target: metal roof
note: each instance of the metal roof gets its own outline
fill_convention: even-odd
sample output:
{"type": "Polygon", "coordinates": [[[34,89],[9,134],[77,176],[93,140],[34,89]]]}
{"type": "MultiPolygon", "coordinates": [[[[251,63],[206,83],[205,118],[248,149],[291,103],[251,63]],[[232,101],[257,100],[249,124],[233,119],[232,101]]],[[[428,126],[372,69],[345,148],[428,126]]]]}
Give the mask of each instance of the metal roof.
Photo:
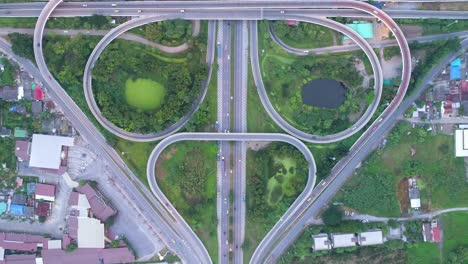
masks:
{"type": "Polygon", "coordinates": [[[31,153],[29,166],[32,167],[52,169],[60,169],[61,158],[62,146],[74,146],[74,138],[68,137],[53,136],[49,135],[34,134],[32,140],[31,149],[31,153]]]}

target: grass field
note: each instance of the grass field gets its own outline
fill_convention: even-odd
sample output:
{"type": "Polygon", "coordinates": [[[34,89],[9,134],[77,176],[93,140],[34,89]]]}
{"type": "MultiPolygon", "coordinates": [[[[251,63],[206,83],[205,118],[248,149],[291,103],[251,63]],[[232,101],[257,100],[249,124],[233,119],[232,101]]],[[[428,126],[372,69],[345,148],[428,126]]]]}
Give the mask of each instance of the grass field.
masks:
{"type": "Polygon", "coordinates": [[[409,264],[436,264],[440,263],[440,256],[438,247],[436,243],[425,243],[420,243],[414,244],[412,245],[407,247],[408,261],[409,264]]]}
{"type": "Polygon", "coordinates": [[[449,253],[458,247],[462,246],[464,247],[468,247],[468,212],[464,211],[465,212],[454,212],[445,214],[441,217],[442,221],[443,237],[443,256],[445,260],[449,253]]]}
{"type": "Polygon", "coordinates": [[[147,186],[148,186],[147,176],[146,171],[147,163],[149,156],[154,148],[158,142],[134,142],[118,138],[114,147],[118,153],[127,164],[129,167],[142,182],[147,186]]]}
{"type": "Polygon", "coordinates": [[[193,142],[179,142],[167,148],[160,157],[157,168],[156,175],[158,183],[162,190],[178,211],[195,231],[207,248],[210,255],[214,261],[217,257],[217,242],[216,223],[217,219],[216,212],[216,155],[218,148],[215,143],[193,142]],[[184,167],[194,165],[189,162],[195,162],[197,166],[201,166],[203,169],[200,177],[191,177],[191,173],[184,170],[184,167]],[[196,192],[200,199],[195,201],[192,195],[188,195],[184,190],[190,189],[192,185],[197,185],[199,180],[204,182],[196,192]],[[196,151],[197,155],[192,154],[196,151]]]}
{"type": "Polygon", "coordinates": [[[136,108],[143,110],[152,110],[156,109],[160,106],[163,99],[166,93],[165,87],[161,84],[157,82],[147,79],[142,79],[140,78],[135,80],[128,79],[125,84],[125,97],[128,104],[136,108]]]}
{"type": "Polygon", "coordinates": [[[363,213],[381,216],[400,216],[400,205],[397,195],[399,181],[407,177],[417,177],[425,187],[421,191],[421,201],[423,210],[435,211],[439,209],[466,206],[468,199],[468,184],[465,179],[465,171],[463,159],[454,158],[454,141],[452,136],[428,133],[424,128],[411,128],[406,122],[397,126],[388,137],[389,141],[386,147],[375,152],[365,161],[357,173],[338,195],[337,200],[343,201],[347,205],[363,213]]]}
{"type": "Polygon", "coordinates": [[[278,203],[286,192],[290,192],[291,187],[290,186],[290,182],[291,178],[295,176],[296,163],[293,159],[285,157],[281,158],[275,156],[274,161],[276,165],[284,167],[285,171],[280,170],[274,176],[269,179],[267,186],[268,197],[267,202],[272,206],[278,203]]]}

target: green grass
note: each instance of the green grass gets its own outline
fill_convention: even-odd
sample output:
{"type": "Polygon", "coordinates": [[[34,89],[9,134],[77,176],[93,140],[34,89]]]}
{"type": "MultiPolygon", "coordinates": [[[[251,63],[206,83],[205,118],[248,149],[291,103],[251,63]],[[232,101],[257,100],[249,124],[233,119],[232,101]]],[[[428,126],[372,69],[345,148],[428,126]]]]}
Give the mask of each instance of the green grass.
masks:
{"type": "Polygon", "coordinates": [[[152,151],[158,142],[133,142],[118,138],[114,147],[114,148],[126,163],[129,167],[142,182],[147,186],[148,186],[147,176],[146,172],[147,162],[152,151]]]}
{"type": "Polygon", "coordinates": [[[142,79],[140,78],[135,80],[128,79],[125,84],[125,96],[128,104],[139,109],[144,110],[152,110],[156,109],[160,106],[163,99],[166,94],[165,87],[161,84],[157,82],[147,79],[142,79]]]}
{"type": "Polygon", "coordinates": [[[37,18],[25,17],[1,17],[0,20],[0,27],[19,28],[34,28],[37,20],[37,18]]]}
{"type": "Polygon", "coordinates": [[[458,247],[462,246],[464,247],[468,247],[468,212],[464,211],[465,212],[454,212],[445,214],[441,217],[442,221],[443,239],[443,256],[445,260],[449,253],[458,247]]]}
{"type": "Polygon", "coordinates": [[[375,152],[363,164],[357,173],[338,195],[338,200],[342,201],[347,205],[363,213],[381,216],[400,216],[400,206],[397,195],[398,183],[406,177],[418,177],[425,187],[421,192],[422,209],[432,211],[447,208],[466,206],[468,198],[468,184],[465,179],[465,171],[463,159],[454,157],[454,141],[452,136],[428,133],[422,128],[411,128],[407,123],[402,123],[395,128],[389,136],[389,142],[386,147],[375,152]],[[415,150],[415,155],[411,157],[411,148],[415,150]]]}
{"type": "Polygon", "coordinates": [[[216,210],[216,155],[218,148],[215,143],[193,142],[178,142],[166,149],[160,157],[156,177],[161,189],[178,211],[195,231],[207,248],[209,253],[213,260],[217,259],[217,242],[216,223],[217,219],[216,210]],[[191,201],[185,197],[182,184],[187,181],[186,175],[183,172],[184,161],[193,149],[199,149],[202,155],[195,158],[206,167],[206,180],[204,188],[199,190],[200,195],[204,198],[194,206],[191,201]]]}
{"type": "Polygon", "coordinates": [[[440,253],[438,247],[436,243],[417,243],[407,247],[408,259],[408,264],[436,264],[440,263],[440,253]]]}
{"type": "Polygon", "coordinates": [[[261,240],[279,219],[303,189],[305,183],[308,168],[302,154],[291,146],[281,143],[272,143],[267,147],[259,151],[248,150],[247,155],[247,191],[246,204],[247,210],[246,219],[246,235],[244,243],[242,247],[244,251],[244,262],[248,262],[258,244],[261,240]],[[286,172],[282,171],[283,165],[286,169],[286,172]],[[290,166],[294,169],[289,171],[290,166]],[[280,181],[278,177],[283,178],[280,181]]]}

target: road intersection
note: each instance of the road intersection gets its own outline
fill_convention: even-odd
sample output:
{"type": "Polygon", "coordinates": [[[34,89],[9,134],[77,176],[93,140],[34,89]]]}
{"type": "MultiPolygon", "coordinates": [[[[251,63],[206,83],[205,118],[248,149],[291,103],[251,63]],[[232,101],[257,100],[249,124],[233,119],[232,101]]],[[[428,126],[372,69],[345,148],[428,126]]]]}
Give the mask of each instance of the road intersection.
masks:
{"type": "MultiPolygon", "coordinates": [[[[187,263],[211,263],[212,261],[202,243],[158,188],[154,175],[156,159],[163,149],[172,143],[183,140],[221,141],[221,151],[224,158],[229,156],[229,144],[225,141],[236,141],[234,162],[245,153],[245,141],[283,141],[294,145],[302,151],[309,163],[309,178],[305,189],[280,220],[262,241],[251,259],[250,263],[267,263],[274,262],[305,226],[304,218],[317,214],[323,206],[347,178],[345,171],[352,170],[355,161],[364,157],[367,150],[366,144],[374,141],[382,127],[387,126],[389,118],[393,117],[405,94],[409,83],[411,64],[411,58],[407,42],[402,32],[388,14],[366,3],[346,0],[313,2],[299,1],[269,1],[265,0],[249,1],[170,1],[118,2],[119,8],[123,5],[130,9],[133,3],[137,3],[142,8],[152,8],[160,12],[159,16],[154,15],[138,18],[113,30],[103,38],[101,50],[91,61],[96,61],[99,54],[111,40],[134,26],[160,20],[177,18],[218,20],[222,19],[245,20],[258,20],[267,19],[274,20],[293,19],[316,23],[324,23],[330,21],[311,16],[314,12],[330,16],[342,11],[345,15],[351,11],[360,16],[375,16],[387,25],[394,35],[402,52],[403,64],[402,82],[397,95],[391,103],[354,145],[347,156],[337,164],[329,177],[315,188],[315,164],[308,148],[295,137],[306,141],[322,143],[337,141],[355,133],[367,124],[373,114],[366,116],[362,122],[331,139],[322,140],[318,137],[301,134],[300,131],[290,130],[278,119],[274,119],[280,126],[293,136],[282,134],[260,134],[246,133],[242,115],[245,111],[235,88],[234,95],[236,99],[234,103],[235,112],[234,129],[241,133],[185,133],[169,135],[178,129],[152,140],[166,137],[156,146],[150,158],[147,173],[151,188],[157,199],[148,196],[144,187],[128,169],[114,151],[110,149],[103,138],[66,94],[47,69],[42,52],[42,39],[45,23],[54,10],[62,2],[52,0],[45,6],[36,5],[43,11],[39,17],[34,36],[34,50],[39,69],[52,90],[64,98],[61,103],[68,106],[70,112],[78,116],[72,122],[87,140],[96,143],[109,165],[115,168],[116,175],[123,181],[131,181],[128,192],[149,209],[144,215],[149,218],[151,228],[163,238],[167,245],[187,263]]],[[[223,71],[229,75],[222,78],[223,93],[221,97],[222,103],[222,132],[228,132],[230,123],[229,113],[231,103],[229,96],[227,103],[224,97],[230,93],[230,80],[230,70],[225,62],[230,60],[230,55],[223,54],[222,59],[223,71]]],[[[234,165],[236,182],[237,176],[241,180],[235,183],[235,196],[234,207],[240,210],[239,203],[243,198],[242,174],[245,178],[245,167],[234,165]],[[238,187],[241,191],[236,194],[238,187]]],[[[234,240],[236,244],[243,240],[242,218],[246,215],[244,207],[244,213],[234,217],[234,222],[238,223],[234,229],[234,240]]],[[[66,3],[56,11],[79,15],[85,8],[77,3],[66,3]]],[[[354,40],[369,52],[368,57],[376,57],[368,43],[356,36],[354,40]]],[[[374,61],[373,67],[377,85],[381,88],[381,81],[377,76],[382,74],[378,61],[374,61]]],[[[87,5],[104,10],[109,8],[111,2],[91,2],[87,5]]],[[[251,49],[256,49],[256,26],[251,26],[250,39],[251,49]]],[[[119,135],[134,141],[149,141],[151,137],[142,139],[145,135],[119,135]]],[[[261,79],[257,57],[257,64],[253,63],[254,75],[258,87],[261,79]]],[[[347,28],[330,22],[334,29],[344,32],[347,28]]],[[[216,44],[209,44],[207,55],[213,55],[216,44]]],[[[239,258],[243,254],[234,252],[235,263],[243,263],[239,258]]],[[[229,177],[223,174],[228,183],[220,186],[226,186],[229,194],[229,177]]],[[[220,249],[220,261],[224,263],[222,254],[227,248],[220,249]]],[[[275,112],[262,101],[271,115],[275,112]]],[[[88,63],[86,68],[92,68],[94,62],[88,63]]],[[[213,22],[210,26],[210,32],[214,32],[213,22]]],[[[259,53],[251,51],[252,58],[259,53]]],[[[226,168],[222,168],[220,174],[226,173],[226,168]]],[[[223,32],[227,23],[222,21],[223,32]]],[[[376,95],[376,108],[380,95],[376,95]]],[[[91,80],[91,75],[87,74],[86,80],[91,80]]],[[[240,28],[244,28],[246,22],[242,22],[240,28]]],[[[210,42],[214,40],[214,34],[211,34],[210,42]]],[[[222,41],[230,42],[227,36],[222,41]]],[[[241,100],[243,92],[241,88],[240,94],[241,100]]],[[[7,11],[0,9],[0,14],[7,11]]],[[[243,75],[235,73],[235,77],[243,75]]],[[[238,30],[242,35],[244,30],[238,30]]],[[[214,61],[212,56],[208,61],[214,61]]],[[[228,231],[225,238],[229,238],[228,231]]],[[[230,47],[225,49],[230,52],[230,47]]],[[[236,57],[241,55],[236,52],[236,57]]]]}

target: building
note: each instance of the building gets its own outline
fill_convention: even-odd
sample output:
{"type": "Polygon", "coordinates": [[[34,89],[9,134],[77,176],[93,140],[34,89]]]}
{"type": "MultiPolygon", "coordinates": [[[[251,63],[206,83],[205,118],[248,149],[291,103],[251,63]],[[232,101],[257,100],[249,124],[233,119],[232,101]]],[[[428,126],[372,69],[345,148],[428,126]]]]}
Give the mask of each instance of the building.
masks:
{"type": "Polygon", "coordinates": [[[35,193],[36,183],[32,182],[30,182],[26,184],[26,187],[27,195],[34,195],[35,193]]]}
{"type": "Polygon", "coordinates": [[[6,101],[15,101],[19,100],[19,97],[18,88],[14,87],[6,86],[2,87],[0,87],[0,99],[2,99],[6,101]]]}
{"type": "Polygon", "coordinates": [[[80,193],[84,194],[88,201],[91,208],[91,211],[94,217],[104,222],[110,217],[117,213],[115,209],[114,209],[104,201],[103,196],[90,186],[88,182],[85,185],[77,187],[76,190],[80,193]]]}
{"type": "Polygon", "coordinates": [[[29,151],[30,145],[29,141],[21,140],[17,140],[15,146],[15,155],[17,158],[19,162],[28,161],[29,159],[29,151]]]}
{"type": "Polygon", "coordinates": [[[314,242],[312,247],[314,251],[321,250],[327,250],[331,249],[331,242],[327,234],[322,233],[317,235],[312,235],[313,242],[314,242]]]}
{"type": "Polygon", "coordinates": [[[71,252],[66,252],[65,250],[57,249],[52,249],[42,250],[42,256],[44,263],[49,264],[61,264],[65,263],[70,264],[97,263],[108,264],[131,263],[135,262],[135,257],[126,246],[122,248],[91,249],[81,249],[79,248],[71,252]]]}
{"type": "Polygon", "coordinates": [[[15,204],[11,204],[10,207],[10,214],[15,216],[32,217],[34,216],[34,208],[32,207],[21,205],[15,204]]]}
{"type": "Polygon", "coordinates": [[[414,209],[417,209],[421,207],[420,194],[419,188],[418,188],[417,184],[417,180],[414,178],[410,178],[408,180],[408,184],[409,188],[408,190],[410,202],[410,207],[414,209]]]}
{"type": "Polygon", "coordinates": [[[38,202],[34,213],[38,216],[46,217],[50,215],[51,208],[51,204],[46,202],[38,202]]]}
{"type": "Polygon", "coordinates": [[[11,135],[11,129],[5,128],[7,127],[1,127],[0,130],[0,137],[4,138],[5,137],[10,137],[11,135]]]}
{"type": "Polygon", "coordinates": [[[451,80],[460,79],[461,77],[461,60],[462,59],[458,58],[451,62],[450,67],[450,78],[451,80]]]}
{"type": "Polygon", "coordinates": [[[2,201],[1,203],[0,201],[0,215],[4,214],[7,210],[7,203],[2,201]]]}
{"type": "Polygon", "coordinates": [[[17,138],[27,138],[28,136],[28,132],[27,130],[16,127],[14,130],[14,137],[17,138]]]}
{"type": "Polygon", "coordinates": [[[103,224],[97,219],[85,217],[77,217],[78,222],[77,235],[78,248],[104,248],[105,244],[104,228],[104,224],[103,224]]]}
{"type": "Polygon", "coordinates": [[[11,200],[11,204],[24,205],[25,205],[27,200],[27,196],[22,194],[18,194],[16,193],[12,195],[11,200]]]}
{"type": "Polygon", "coordinates": [[[52,202],[56,201],[55,200],[55,185],[51,185],[38,183],[37,185],[36,183],[35,194],[35,199],[38,200],[42,200],[52,202]]]}
{"type": "MultiPolygon", "coordinates": [[[[354,21],[354,22],[350,24],[346,24],[346,26],[352,29],[357,32],[360,36],[366,39],[370,39],[374,38],[374,28],[373,23],[368,22],[364,21],[354,21]]],[[[345,34],[343,37],[343,40],[349,40],[349,36],[348,38],[345,34]]]]}
{"type": "Polygon", "coordinates": [[[33,96],[34,100],[38,100],[42,101],[44,98],[44,93],[41,87],[37,85],[34,85],[33,83],[33,96]]]}
{"type": "Polygon", "coordinates": [[[438,225],[438,220],[436,219],[429,223],[423,223],[423,240],[426,242],[434,242],[439,243],[440,241],[440,229],[438,225]]]}
{"type": "Polygon", "coordinates": [[[358,241],[359,245],[364,246],[372,245],[383,244],[384,243],[383,239],[383,235],[381,230],[372,230],[374,231],[361,232],[358,236],[358,241]]]}
{"type": "Polygon", "coordinates": [[[48,169],[55,170],[60,170],[62,162],[62,157],[65,158],[67,154],[63,150],[64,146],[70,147],[74,145],[74,138],[68,137],[53,136],[49,135],[34,134],[32,140],[31,150],[31,154],[29,166],[31,167],[48,169]]]}
{"type": "Polygon", "coordinates": [[[43,106],[42,101],[33,101],[31,106],[32,108],[32,113],[35,118],[39,117],[40,115],[43,111],[43,106]]]}
{"type": "Polygon", "coordinates": [[[357,238],[356,240],[355,234],[331,234],[331,239],[333,244],[333,248],[337,248],[348,247],[356,246],[357,238]]]}
{"type": "Polygon", "coordinates": [[[455,156],[458,157],[468,157],[468,125],[459,125],[459,129],[456,129],[454,134],[455,138],[455,156]]]}

